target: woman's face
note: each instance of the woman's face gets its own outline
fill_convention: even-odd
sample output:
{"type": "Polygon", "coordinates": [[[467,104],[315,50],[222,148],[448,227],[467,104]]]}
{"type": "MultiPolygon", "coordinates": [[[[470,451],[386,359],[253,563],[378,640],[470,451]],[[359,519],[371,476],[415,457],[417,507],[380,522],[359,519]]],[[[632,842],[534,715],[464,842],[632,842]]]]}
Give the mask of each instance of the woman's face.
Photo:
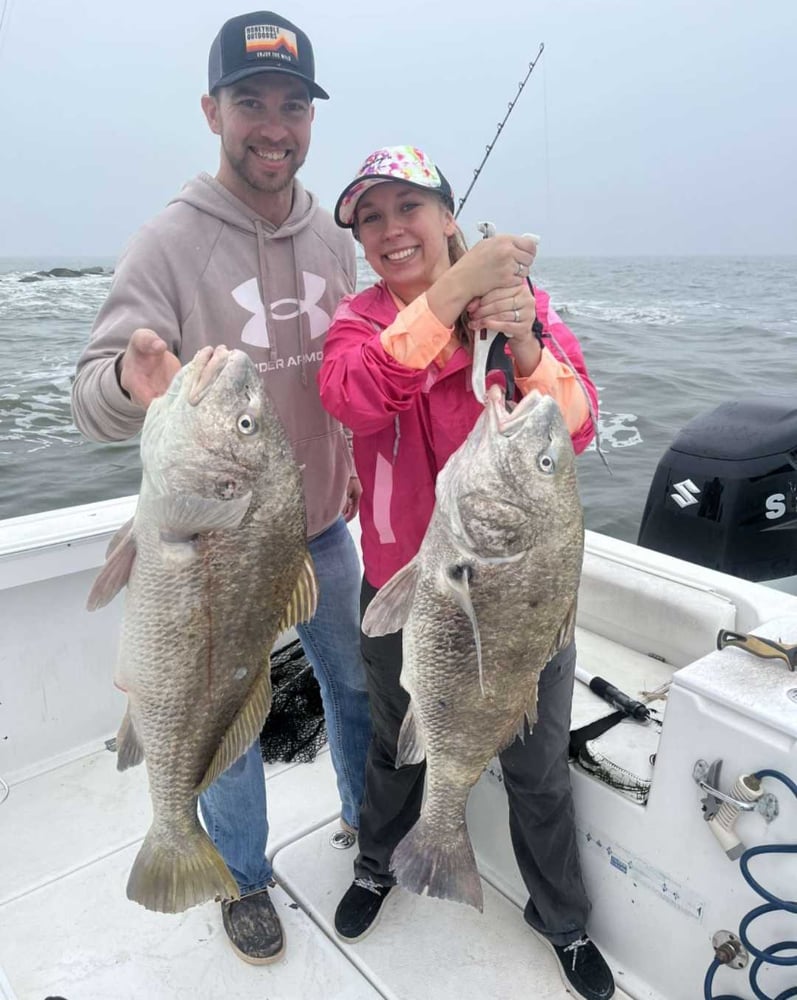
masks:
{"type": "Polygon", "coordinates": [[[400,181],[388,181],[369,188],[358,201],[355,212],[359,238],[370,266],[402,300],[410,302],[424,292],[450,267],[448,239],[457,229],[453,216],[437,195],[400,181]]]}

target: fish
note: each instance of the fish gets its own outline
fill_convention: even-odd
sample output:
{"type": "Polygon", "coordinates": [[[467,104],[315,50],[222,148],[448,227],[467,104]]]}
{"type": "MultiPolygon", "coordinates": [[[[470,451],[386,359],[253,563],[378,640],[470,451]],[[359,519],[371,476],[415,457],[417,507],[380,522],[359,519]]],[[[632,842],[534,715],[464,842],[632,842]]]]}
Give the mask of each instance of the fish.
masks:
{"type": "Polygon", "coordinates": [[[463,444],[452,454],[437,477],[434,510],[417,555],[380,588],[363,617],[362,631],[372,637],[402,630],[403,662],[400,683],[410,696],[397,744],[396,767],[426,761],[425,798],[419,819],[393,850],[391,865],[397,884],[412,892],[468,904],[483,911],[483,892],[466,823],[467,795],[493,757],[536,722],[539,675],[549,659],[572,642],[583,557],[584,529],[571,439],[555,400],[534,390],[508,411],[500,385],[489,388],[485,408],[463,444]]]}
{"type": "Polygon", "coordinates": [[[300,473],[283,427],[250,358],[241,350],[205,347],[177,372],[167,392],[149,405],[141,434],[142,483],[134,516],[110,541],[106,562],[90,590],[87,609],[101,608],[126,586],[122,625],[114,682],[127,696],[127,708],[117,736],[118,770],[146,762],[153,820],[131,868],[126,896],[154,912],[177,913],[211,899],[239,899],[239,886],[197,817],[197,796],[249,748],[261,731],[271,703],[269,652],[280,632],[313,616],[319,590],[306,540],[306,514],[300,473]]]}

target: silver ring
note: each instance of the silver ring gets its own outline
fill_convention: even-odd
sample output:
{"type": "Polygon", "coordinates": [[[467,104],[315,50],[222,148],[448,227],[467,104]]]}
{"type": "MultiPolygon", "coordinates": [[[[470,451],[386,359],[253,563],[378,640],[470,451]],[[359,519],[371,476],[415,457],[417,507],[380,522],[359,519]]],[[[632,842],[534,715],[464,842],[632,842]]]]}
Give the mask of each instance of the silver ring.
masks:
{"type": "Polygon", "coordinates": [[[520,314],[517,308],[516,310],[516,307],[513,311],[514,315],[513,322],[518,323],[520,318],[520,314]]]}
{"type": "Polygon", "coordinates": [[[515,274],[517,276],[523,276],[524,272],[525,265],[521,262],[517,262],[515,274]]]}

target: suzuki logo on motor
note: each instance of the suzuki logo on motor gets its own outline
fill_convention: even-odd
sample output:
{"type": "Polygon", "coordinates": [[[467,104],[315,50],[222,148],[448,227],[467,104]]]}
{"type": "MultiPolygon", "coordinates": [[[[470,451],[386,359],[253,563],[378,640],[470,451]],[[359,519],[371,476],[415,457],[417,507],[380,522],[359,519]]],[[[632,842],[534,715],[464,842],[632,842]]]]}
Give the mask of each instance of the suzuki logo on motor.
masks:
{"type": "Polygon", "coordinates": [[[698,503],[696,496],[700,494],[700,489],[689,479],[673,485],[675,492],[669,495],[678,504],[681,509],[698,503]]]}
{"type": "Polygon", "coordinates": [[[766,510],[765,517],[771,520],[777,519],[783,516],[786,512],[786,497],[784,493],[775,493],[766,498],[765,505],[766,510]]]}

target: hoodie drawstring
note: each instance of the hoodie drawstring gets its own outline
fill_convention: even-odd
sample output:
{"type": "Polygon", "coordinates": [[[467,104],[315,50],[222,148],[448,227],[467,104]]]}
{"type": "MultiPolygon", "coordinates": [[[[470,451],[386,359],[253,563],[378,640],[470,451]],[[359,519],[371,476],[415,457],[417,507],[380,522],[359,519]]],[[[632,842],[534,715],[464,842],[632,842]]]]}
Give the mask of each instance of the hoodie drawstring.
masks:
{"type": "MultiPolygon", "coordinates": [[[[264,257],[264,250],[265,236],[263,224],[259,219],[253,219],[256,235],[258,267],[261,300],[264,310],[264,321],[268,329],[267,315],[268,305],[270,301],[266,279],[266,273],[264,257]]],[[[276,362],[278,355],[275,339],[269,330],[268,340],[269,344],[269,358],[272,363],[276,362]]]]}
{"type": "Polygon", "coordinates": [[[299,352],[299,359],[302,385],[306,388],[308,385],[308,380],[305,357],[307,352],[305,345],[305,338],[303,329],[302,316],[300,284],[299,275],[296,257],[294,238],[290,236],[290,241],[295,287],[297,307],[297,329],[299,352]]]}

